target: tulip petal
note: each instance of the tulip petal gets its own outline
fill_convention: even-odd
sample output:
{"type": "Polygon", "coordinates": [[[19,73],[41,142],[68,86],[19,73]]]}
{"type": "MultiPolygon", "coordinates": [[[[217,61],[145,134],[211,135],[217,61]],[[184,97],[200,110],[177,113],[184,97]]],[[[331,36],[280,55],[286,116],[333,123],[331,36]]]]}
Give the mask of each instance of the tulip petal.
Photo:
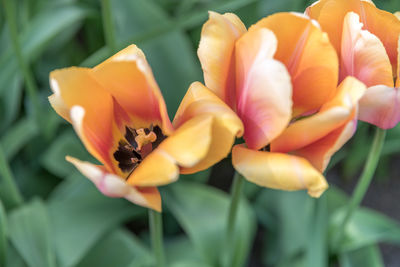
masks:
{"type": "MultiPolygon", "coordinates": [[[[395,86],[398,87],[400,87],[400,36],[399,34],[398,45],[398,58],[397,73],[396,82],[395,86]]],[[[399,15],[400,16],[400,13],[399,11],[399,15]]],[[[400,19],[400,17],[399,16],[399,19],[400,19]]]]}
{"type": "Polygon", "coordinates": [[[235,145],[232,151],[232,161],[235,169],[249,181],[261,186],[271,188],[291,191],[296,190],[307,189],[310,196],[314,197],[318,197],[328,188],[328,184],[322,174],[315,169],[308,161],[300,157],[286,154],[252,150],[240,145],[235,145]]]}
{"type": "MultiPolygon", "coordinates": [[[[326,169],[333,154],[337,152],[354,134],[356,129],[357,123],[357,118],[349,120],[349,122],[340,127],[321,139],[309,145],[298,150],[293,152],[296,155],[302,157],[306,159],[318,170],[322,173],[326,169]]],[[[353,117],[356,117],[356,109],[354,109],[354,113],[353,117]]]]}
{"type": "Polygon", "coordinates": [[[204,74],[205,85],[230,106],[234,107],[235,100],[234,55],[234,49],[236,40],[247,31],[244,25],[236,15],[228,13],[223,15],[213,12],[209,12],[209,20],[203,25],[200,42],[198,50],[198,54],[204,74]]]}
{"type": "Polygon", "coordinates": [[[364,93],[366,89],[365,85],[352,77],[348,77],[338,86],[338,92],[334,98],[322,106],[321,110],[317,113],[309,117],[298,120],[294,122],[276,139],[271,144],[271,152],[287,152],[297,150],[310,144],[324,137],[334,130],[340,127],[350,119],[353,117],[353,110],[364,93]]]}
{"type": "Polygon", "coordinates": [[[367,2],[362,2],[361,7],[360,16],[365,17],[362,21],[368,31],[377,36],[383,44],[389,57],[391,63],[393,67],[394,73],[396,73],[397,63],[397,54],[398,40],[400,33],[400,20],[393,14],[389,12],[379,9],[367,2]]]}
{"type": "Polygon", "coordinates": [[[237,116],[223,101],[207,88],[199,82],[194,82],[190,87],[180,105],[173,122],[173,125],[177,128],[190,119],[200,116],[209,115],[213,117],[211,132],[211,142],[207,153],[201,161],[192,167],[181,168],[181,173],[192,173],[206,169],[227,156],[231,149],[235,139],[235,136],[240,137],[243,133],[243,124],[237,116]]]}
{"type": "MultiPolygon", "coordinates": [[[[159,125],[162,129],[164,134],[169,134],[173,131],[171,123],[168,117],[166,106],[160,90],[155,80],[152,72],[142,51],[133,44],[124,49],[94,68],[92,71],[95,78],[116,100],[124,111],[129,115],[132,121],[131,126],[135,128],[147,127],[151,124],[159,125]]],[[[121,130],[130,122],[124,122],[124,125],[119,125],[121,130]]]]}
{"type": "Polygon", "coordinates": [[[368,88],[365,94],[360,101],[359,119],[366,122],[373,124],[383,129],[388,129],[392,128],[397,125],[400,120],[400,95],[399,88],[388,87],[383,85],[379,85],[368,88]]]}
{"type": "Polygon", "coordinates": [[[73,67],[54,71],[50,75],[50,83],[54,94],[49,98],[54,109],[64,118],[71,122],[88,151],[97,159],[104,164],[111,173],[115,165],[112,157],[112,153],[115,148],[115,136],[113,132],[113,99],[92,76],[89,69],[73,67]]]}
{"type": "Polygon", "coordinates": [[[161,143],[155,150],[150,153],[132,173],[128,178],[128,183],[137,186],[154,186],[167,184],[176,181],[179,175],[179,170],[178,165],[184,167],[192,167],[203,159],[208,152],[211,141],[211,129],[213,121],[212,116],[206,115],[195,117],[182,125],[170,136],[161,143]]]}
{"type": "Polygon", "coordinates": [[[149,154],[127,178],[127,184],[134,186],[158,186],[168,184],[174,182],[178,179],[179,175],[179,169],[177,165],[175,160],[169,155],[160,149],[156,149],[149,154]]]}
{"type": "Polygon", "coordinates": [[[380,85],[393,86],[393,79],[392,66],[386,52],[385,48],[380,40],[376,36],[365,30],[362,30],[363,25],[359,20],[359,16],[353,12],[349,12],[345,17],[344,21],[341,51],[341,65],[340,72],[341,80],[348,76],[353,76],[360,80],[368,87],[376,85],[380,85]]]}
{"type": "Polygon", "coordinates": [[[400,31],[400,20],[398,20],[394,14],[379,9],[373,4],[368,1],[356,0],[321,0],[309,7],[306,12],[310,17],[317,20],[320,24],[323,30],[327,32],[331,41],[338,53],[340,53],[341,39],[342,38],[341,34],[343,23],[343,19],[347,13],[352,11],[356,13],[361,17],[361,21],[364,25],[365,30],[366,30],[378,37],[384,46],[394,70],[396,69],[397,63],[397,42],[400,31]]]}
{"type": "Polygon", "coordinates": [[[128,185],[124,180],[124,179],[114,174],[107,173],[102,166],[98,166],[88,162],[78,160],[78,159],[69,156],[65,159],[70,162],[84,175],[91,180],[102,193],[107,196],[112,197],[121,198],[123,197],[136,204],[142,206],[150,208],[160,212],[161,210],[161,198],[157,188],[152,187],[146,188],[137,188],[133,186],[128,185]]]}
{"type": "Polygon", "coordinates": [[[237,41],[236,48],[236,55],[237,113],[242,120],[245,127],[244,138],[249,148],[259,149],[265,146],[285,129],[291,117],[292,97],[292,91],[290,77],[284,65],[273,58],[276,50],[277,41],[271,30],[261,28],[250,31],[244,35],[237,41]]]}
{"type": "Polygon", "coordinates": [[[285,64],[289,72],[292,79],[293,89],[293,116],[295,117],[302,114],[316,111],[328,100],[335,94],[338,80],[338,59],[334,48],[329,41],[328,36],[322,32],[317,23],[306,16],[302,14],[292,13],[278,13],[263,19],[250,28],[249,32],[254,28],[266,28],[273,31],[278,41],[278,45],[275,58],[285,64]]]}

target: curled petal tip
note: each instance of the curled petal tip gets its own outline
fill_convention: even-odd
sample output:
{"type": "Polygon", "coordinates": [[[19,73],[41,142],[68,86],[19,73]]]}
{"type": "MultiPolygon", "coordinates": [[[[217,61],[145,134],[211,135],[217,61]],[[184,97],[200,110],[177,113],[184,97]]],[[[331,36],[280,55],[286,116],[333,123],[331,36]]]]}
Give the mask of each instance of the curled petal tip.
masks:
{"type": "Polygon", "coordinates": [[[290,191],[307,189],[309,195],[313,197],[318,197],[329,187],[323,175],[312,166],[306,159],[292,155],[285,154],[251,150],[241,145],[237,145],[233,148],[232,155],[232,162],[236,170],[248,180],[258,185],[265,187],[290,191]]]}

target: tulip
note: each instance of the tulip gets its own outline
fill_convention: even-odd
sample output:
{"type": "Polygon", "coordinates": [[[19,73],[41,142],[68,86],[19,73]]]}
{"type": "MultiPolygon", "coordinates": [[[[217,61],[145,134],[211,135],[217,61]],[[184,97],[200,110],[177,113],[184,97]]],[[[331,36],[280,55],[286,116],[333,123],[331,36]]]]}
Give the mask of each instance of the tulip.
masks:
{"type": "Polygon", "coordinates": [[[240,136],[242,131],[242,123],[232,110],[208,89],[196,82],[191,85],[177,112],[173,123],[169,120],[164,100],[150,68],[142,51],[135,46],[131,45],[92,69],[74,67],[53,71],[50,75],[50,82],[53,93],[49,98],[51,104],[58,114],[72,124],[87,150],[103,165],[97,165],[67,156],[67,160],[76,166],[79,171],[90,179],[104,195],[111,197],[123,197],[136,204],[159,211],[161,210],[161,199],[157,186],[165,185],[176,181],[180,173],[191,173],[205,169],[220,160],[228,154],[236,136],[240,136]]]}
{"type": "Polygon", "coordinates": [[[306,14],[319,22],[323,30],[326,31],[340,58],[340,81],[349,76],[354,76],[365,84],[368,88],[365,94],[360,101],[359,119],[385,129],[393,128],[400,120],[400,94],[399,90],[400,84],[399,74],[400,38],[400,21],[397,15],[376,8],[372,1],[356,0],[320,0],[307,8],[306,14]]]}
{"type": "Polygon", "coordinates": [[[203,27],[198,53],[204,73],[205,85],[234,109],[243,122],[245,144],[234,146],[232,154],[234,168],[248,180],[261,186],[285,190],[307,189],[309,194],[314,197],[319,197],[329,185],[322,174],[333,154],[353,135],[356,126],[357,104],[366,87],[355,78],[348,77],[338,87],[338,59],[334,48],[329,41],[327,34],[322,32],[317,22],[302,14],[292,13],[278,13],[261,20],[247,30],[238,17],[230,13],[221,15],[210,11],[210,17],[203,27]]]}

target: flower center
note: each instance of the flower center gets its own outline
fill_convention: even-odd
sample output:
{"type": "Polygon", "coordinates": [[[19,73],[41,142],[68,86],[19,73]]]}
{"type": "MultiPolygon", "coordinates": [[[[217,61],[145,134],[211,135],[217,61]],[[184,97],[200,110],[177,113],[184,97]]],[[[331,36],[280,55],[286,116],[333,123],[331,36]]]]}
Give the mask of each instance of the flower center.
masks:
{"type": "Polygon", "coordinates": [[[149,128],[140,128],[136,129],[125,126],[125,139],[120,140],[118,148],[113,155],[116,161],[118,161],[118,166],[122,172],[130,174],[143,160],[146,156],[160,144],[166,137],[159,126],[154,126],[154,128],[152,124],[149,128]]]}

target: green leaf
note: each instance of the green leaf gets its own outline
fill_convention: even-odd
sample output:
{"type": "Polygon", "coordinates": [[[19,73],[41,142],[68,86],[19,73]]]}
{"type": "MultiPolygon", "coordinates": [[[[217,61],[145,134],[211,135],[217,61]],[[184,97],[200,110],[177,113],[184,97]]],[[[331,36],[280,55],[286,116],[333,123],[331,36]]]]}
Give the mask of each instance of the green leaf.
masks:
{"type": "Polygon", "coordinates": [[[54,140],[53,140],[51,145],[43,154],[41,158],[41,162],[42,166],[50,172],[54,174],[59,177],[64,177],[68,175],[75,170],[75,167],[70,163],[65,160],[66,155],[72,156],[78,158],[82,160],[87,160],[92,159],[88,153],[84,148],[84,147],[75,133],[71,129],[66,131],[59,136],[54,140]]]}
{"type": "Polygon", "coordinates": [[[6,267],[27,267],[27,266],[20,254],[19,254],[11,243],[8,243],[8,247],[7,254],[8,252],[7,258],[6,267]]]}
{"type": "MultiPolygon", "coordinates": [[[[44,11],[37,14],[23,31],[20,36],[23,55],[29,61],[33,60],[39,56],[44,50],[47,45],[72,25],[84,19],[89,13],[89,9],[75,5],[54,5],[54,8],[49,8],[44,11]]],[[[20,70],[18,70],[17,62],[11,47],[10,47],[0,55],[0,69],[2,70],[0,73],[0,94],[8,88],[9,78],[14,76],[12,75],[20,70]]]]}
{"type": "Polygon", "coordinates": [[[121,229],[116,229],[108,234],[94,246],[84,258],[76,267],[107,267],[111,266],[115,267],[138,266],[150,266],[154,264],[152,256],[148,248],[143,245],[140,240],[127,230],[121,229]]]}
{"type": "MultiPolygon", "coordinates": [[[[201,184],[185,182],[180,182],[166,188],[163,198],[167,206],[187,234],[195,247],[201,254],[204,260],[211,265],[217,265],[226,245],[224,243],[226,230],[225,230],[229,201],[229,196],[223,192],[214,188],[201,184]]],[[[234,242],[234,254],[239,267],[244,265],[251,247],[256,227],[255,217],[252,208],[244,198],[242,198],[237,215],[236,228],[234,242]]]]}
{"type": "MultiPolygon", "coordinates": [[[[169,264],[167,265],[170,266],[180,265],[183,263],[191,262],[195,262],[198,264],[207,265],[202,258],[201,254],[195,249],[192,243],[187,236],[182,235],[177,237],[167,239],[164,246],[165,247],[167,259],[169,264]]],[[[191,264],[186,266],[192,266],[191,264]]]]}
{"type": "Polygon", "coordinates": [[[145,210],[123,199],[114,199],[103,196],[91,182],[87,178],[81,177],[78,179],[68,179],[61,183],[51,196],[49,203],[49,211],[54,229],[53,236],[56,252],[59,262],[59,266],[73,266],[78,263],[91,248],[106,234],[112,229],[125,222],[142,214],[145,210]]]}
{"type": "MultiPolygon", "coordinates": [[[[344,232],[344,237],[342,243],[340,244],[339,251],[343,252],[358,249],[365,246],[382,242],[386,242],[396,244],[400,244],[400,224],[384,215],[372,210],[361,208],[354,212],[344,232]]],[[[329,233],[334,234],[344,216],[345,209],[344,208],[337,211],[332,218],[329,233]]]]}
{"type": "Polygon", "coordinates": [[[9,86],[8,90],[3,93],[3,95],[0,95],[0,100],[2,104],[0,108],[1,112],[0,118],[1,122],[0,129],[0,133],[7,129],[17,116],[21,106],[20,102],[22,97],[22,89],[21,80],[19,79],[19,75],[15,74],[10,79],[9,86]]]}
{"type": "Polygon", "coordinates": [[[264,245],[266,248],[263,254],[263,259],[264,263],[273,266],[293,266],[293,261],[302,262],[304,257],[306,247],[309,241],[309,233],[314,210],[313,200],[305,191],[289,192],[264,188],[256,200],[255,206],[258,218],[261,223],[267,230],[265,234],[264,245]]]}
{"type": "Polygon", "coordinates": [[[384,267],[384,265],[381,254],[377,245],[371,245],[369,246],[363,247],[353,251],[341,253],[339,256],[340,267],[344,267],[384,267]]]}
{"type": "Polygon", "coordinates": [[[39,199],[23,206],[12,212],[9,218],[9,232],[10,238],[14,246],[24,259],[27,264],[31,267],[50,267],[55,266],[55,256],[52,245],[50,233],[50,227],[47,210],[43,203],[39,199]]]}
{"type": "Polygon", "coordinates": [[[32,139],[37,136],[39,132],[36,124],[34,120],[30,118],[21,118],[12,126],[0,140],[0,143],[4,149],[4,153],[7,159],[11,159],[17,154],[19,150],[23,147],[32,139]]]}
{"type": "Polygon", "coordinates": [[[7,240],[7,232],[8,234],[7,225],[7,219],[5,210],[1,200],[0,201],[0,266],[5,266],[5,265],[7,258],[7,245],[8,247],[7,240]]]}

